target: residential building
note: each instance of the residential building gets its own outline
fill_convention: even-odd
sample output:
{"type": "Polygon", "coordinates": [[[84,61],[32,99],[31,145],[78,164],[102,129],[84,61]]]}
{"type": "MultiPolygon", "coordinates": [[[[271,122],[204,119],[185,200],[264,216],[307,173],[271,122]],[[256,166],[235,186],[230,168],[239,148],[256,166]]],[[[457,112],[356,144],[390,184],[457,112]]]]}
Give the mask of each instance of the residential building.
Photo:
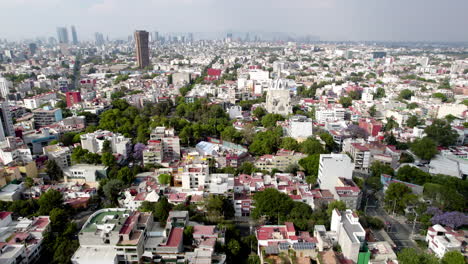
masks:
{"type": "Polygon", "coordinates": [[[107,177],[107,173],[108,167],[103,165],[83,164],[77,164],[63,169],[64,177],[65,182],[69,182],[86,183],[92,186],[99,186],[99,180],[107,177]]]}
{"type": "Polygon", "coordinates": [[[102,130],[98,130],[92,133],[84,134],[80,136],[82,148],[87,150],[93,153],[101,153],[104,145],[104,142],[109,141],[111,149],[112,149],[112,153],[121,155],[126,159],[131,152],[131,139],[127,138],[120,134],[102,130]]]}
{"type": "Polygon", "coordinates": [[[52,124],[62,120],[63,119],[62,114],[62,110],[58,108],[56,109],[52,109],[48,107],[44,107],[43,109],[37,109],[33,110],[34,126],[36,129],[51,125],[52,124]]]}
{"type": "Polygon", "coordinates": [[[46,127],[43,128],[38,130],[33,130],[27,131],[23,133],[23,138],[24,142],[30,149],[33,155],[34,154],[43,154],[43,147],[48,146],[51,141],[59,139],[59,135],[53,130],[46,127]]]}
{"type": "Polygon", "coordinates": [[[67,107],[71,107],[75,104],[81,102],[81,93],[76,91],[72,91],[74,92],[66,92],[66,99],[67,107]]]}
{"type": "Polygon", "coordinates": [[[290,92],[288,88],[281,79],[278,79],[273,82],[273,86],[267,91],[267,94],[265,108],[267,112],[272,113],[278,114],[286,116],[292,113],[292,109],[290,92]]]}
{"type": "Polygon", "coordinates": [[[370,162],[371,156],[370,151],[367,147],[362,144],[358,143],[351,143],[350,150],[349,154],[351,155],[352,159],[354,162],[354,169],[357,170],[364,171],[368,171],[370,166],[370,162]]]}
{"type": "Polygon", "coordinates": [[[318,177],[317,181],[321,189],[327,189],[332,190],[336,185],[338,178],[352,179],[352,172],[354,168],[354,165],[348,155],[344,154],[335,154],[320,154],[318,177]]]}
{"type": "Polygon", "coordinates": [[[262,170],[266,170],[270,171],[276,169],[283,172],[287,170],[291,166],[298,166],[298,161],[308,156],[302,153],[297,152],[288,150],[281,149],[274,155],[264,155],[258,158],[254,165],[258,168],[262,170]]]}
{"type": "Polygon", "coordinates": [[[150,140],[161,141],[163,153],[162,154],[162,162],[169,163],[173,161],[178,161],[180,158],[180,140],[178,136],[175,136],[175,132],[174,128],[157,127],[153,129],[150,135],[150,140]]]}
{"type": "Polygon", "coordinates": [[[143,162],[144,166],[161,164],[163,160],[163,151],[162,142],[159,140],[148,140],[147,146],[146,147],[143,151],[143,162]]]}
{"type": "Polygon", "coordinates": [[[312,136],[313,132],[313,123],[311,118],[307,118],[306,116],[296,115],[291,117],[286,122],[285,132],[286,135],[293,138],[297,140],[302,140],[306,139],[311,136],[312,136]]]}
{"type": "Polygon", "coordinates": [[[358,263],[359,256],[365,245],[365,237],[366,233],[364,229],[359,222],[359,218],[356,213],[351,210],[347,210],[342,212],[336,209],[333,209],[330,230],[336,233],[337,242],[341,247],[342,253],[344,257],[350,260],[354,261],[354,263],[358,263]]]}
{"type": "Polygon", "coordinates": [[[50,220],[48,216],[41,216],[30,218],[20,218],[16,221],[13,221],[11,216],[13,212],[0,212],[0,263],[16,264],[25,263],[37,263],[41,255],[43,247],[44,236],[50,229],[50,220]]]}
{"type": "Polygon", "coordinates": [[[298,232],[296,231],[293,223],[289,222],[285,222],[284,225],[264,225],[257,228],[255,232],[258,243],[257,253],[261,260],[261,263],[265,263],[269,256],[274,256],[278,257],[279,254],[284,253],[288,254],[290,251],[294,252],[296,256],[305,257],[310,257],[315,258],[317,254],[316,246],[317,242],[316,238],[310,236],[309,232],[298,232]]]}
{"type": "Polygon", "coordinates": [[[65,146],[62,146],[58,144],[54,144],[56,145],[50,145],[43,148],[43,153],[47,156],[49,160],[51,160],[55,161],[60,168],[63,169],[68,167],[71,166],[71,156],[72,152],[70,148],[65,146]]]}
{"type": "Polygon", "coordinates": [[[44,104],[47,104],[51,102],[51,100],[56,100],[57,98],[57,96],[55,92],[48,92],[50,93],[45,93],[33,96],[33,97],[23,99],[25,108],[30,109],[35,109],[39,107],[44,104]]]}
{"type": "Polygon", "coordinates": [[[77,264],[100,263],[139,263],[145,249],[145,244],[149,231],[153,225],[153,215],[149,212],[133,212],[126,209],[118,208],[108,208],[99,210],[92,214],[84,224],[78,236],[80,246],[74,254],[72,258],[72,263],[77,264]]]}
{"type": "Polygon", "coordinates": [[[429,227],[425,240],[427,243],[429,248],[437,257],[442,258],[447,252],[452,251],[461,251],[462,247],[462,243],[467,243],[468,239],[466,239],[463,231],[456,231],[449,227],[445,227],[438,224],[429,227]]]}

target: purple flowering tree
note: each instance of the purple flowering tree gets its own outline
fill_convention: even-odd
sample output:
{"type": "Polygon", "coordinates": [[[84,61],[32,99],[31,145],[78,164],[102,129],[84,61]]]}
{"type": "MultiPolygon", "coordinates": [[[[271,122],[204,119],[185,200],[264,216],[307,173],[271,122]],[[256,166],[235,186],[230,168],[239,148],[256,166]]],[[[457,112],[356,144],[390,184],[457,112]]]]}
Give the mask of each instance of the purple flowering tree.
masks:
{"type": "Polygon", "coordinates": [[[457,228],[466,225],[468,225],[468,215],[465,214],[460,212],[455,211],[453,212],[448,212],[437,215],[434,215],[434,217],[432,217],[431,222],[434,224],[439,224],[444,226],[448,226],[456,229],[457,228]]]}
{"type": "Polygon", "coordinates": [[[146,147],[146,145],[141,143],[138,143],[134,145],[133,152],[133,158],[138,161],[142,160],[143,156],[143,151],[146,147]]]}

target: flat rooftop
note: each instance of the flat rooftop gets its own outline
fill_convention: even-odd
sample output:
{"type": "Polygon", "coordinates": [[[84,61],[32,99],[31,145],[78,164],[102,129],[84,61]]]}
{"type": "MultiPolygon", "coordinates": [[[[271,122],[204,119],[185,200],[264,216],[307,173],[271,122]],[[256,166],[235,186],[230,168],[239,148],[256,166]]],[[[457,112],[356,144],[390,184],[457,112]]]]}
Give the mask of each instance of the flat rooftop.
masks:
{"type": "Polygon", "coordinates": [[[106,224],[113,224],[118,225],[119,221],[119,219],[123,217],[124,214],[129,214],[129,211],[125,211],[121,210],[123,211],[104,211],[93,216],[91,216],[92,218],[88,220],[88,222],[86,226],[81,230],[84,232],[95,232],[97,229],[97,225],[106,224]]]}

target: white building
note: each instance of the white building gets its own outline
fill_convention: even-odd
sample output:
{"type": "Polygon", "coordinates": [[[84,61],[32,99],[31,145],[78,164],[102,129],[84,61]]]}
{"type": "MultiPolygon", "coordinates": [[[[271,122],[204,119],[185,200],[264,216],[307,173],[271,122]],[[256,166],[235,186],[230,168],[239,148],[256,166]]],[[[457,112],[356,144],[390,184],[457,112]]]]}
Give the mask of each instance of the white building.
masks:
{"type": "Polygon", "coordinates": [[[92,185],[97,185],[99,180],[107,176],[107,167],[103,165],[81,164],[77,164],[66,168],[63,170],[65,182],[71,182],[86,183],[92,185]]]}
{"type": "Polygon", "coordinates": [[[352,174],[354,166],[349,156],[345,154],[320,154],[319,168],[318,177],[318,183],[321,189],[327,189],[332,190],[334,189],[339,178],[352,179],[352,174]]]}
{"type": "Polygon", "coordinates": [[[365,231],[359,222],[359,218],[355,212],[348,210],[341,212],[336,209],[334,209],[332,213],[331,225],[330,228],[332,232],[336,232],[337,242],[341,246],[342,252],[344,257],[353,261],[356,263],[358,262],[359,253],[363,244],[365,241],[365,231]]]}
{"type": "Polygon", "coordinates": [[[289,88],[287,82],[281,79],[276,79],[278,80],[273,81],[272,86],[267,92],[266,104],[266,108],[267,112],[271,113],[280,114],[285,116],[291,114],[292,112],[291,98],[289,88]]]}
{"type": "Polygon", "coordinates": [[[49,160],[53,160],[56,162],[59,167],[63,169],[68,167],[71,166],[71,154],[72,152],[70,148],[56,144],[57,145],[52,145],[44,147],[43,150],[44,154],[47,155],[47,156],[49,160]]]}
{"type": "Polygon", "coordinates": [[[110,145],[113,153],[119,154],[126,158],[131,151],[131,139],[127,138],[122,135],[118,133],[115,133],[108,131],[99,130],[92,133],[85,134],[80,136],[82,148],[87,150],[93,153],[98,153],[102,152],[103,147],[106,140],[110,141],[110,145]]]}
{"type": "Polygon", "coordinates": [[[305,139],[313,135],[313,123],[311,118],[308,118],[304,116],[299,115],[295,115],[295,116],[290,117],[288,121],[287,122],[286,131],[286,135],[293,138],[298,139],[305,139]]]}
{"type": "Polygon", "coordinates": [[[32,98],[27,98],[23,100],[24,102],[24,106],[29,109],[34,109],[39,107],[43,104],[50,103],[51,100],[53,100],[57,99],[56,93],[52,92],[47,93],[41,94],[31,97],[32,98]]]}
{"type": "Polygon", "coordinates": [[[345,120],[345,117],[346,111],[344,108],[340,107],[335,107],[330,109],[326,108],[320,108],[316,109],[315,114],[315,115],[317,122],[323,124],[329,122],[341,121],[345,120]]]}
{"type": "Polygon", "coordinates": [[[184,172],[182,174],[182,189],[187,190],[191,190],[189,189],[195,190],[199,188],[200,187],[204,188],[204,187],[207,182],[208,181],[206,181],[209,176],[209,166],[206,164],[189,164],[184,168],[184,172]]]}
{"type": "Polygon", "coordinates": [[[435,253],[437,257],[442,258],[447,252],[452,251],[460,251],[464,237],[463,233],[460,234],[449,227],[444,227],[438,224],[435,225],[429,228],[426,237],[426,241],[430,250],[435,253]]]}
{"type": "Polygon", "coordinates": [[[7,98],[8,95],[10,90],[9,90],[11,86],[11,82],[5,78],[4,77],[0,77],[0,94],[2,98],[7,98]]]}
{"type": "Polygon", "coordinates": [[[157,127],[153,129],[150,135],[150,140],[161,141],[162,145],[162,162],[167,163],[173,161],[180,160],[180,140],[178,136],[175,136],[175,132],[174,128],[157,127]]]}

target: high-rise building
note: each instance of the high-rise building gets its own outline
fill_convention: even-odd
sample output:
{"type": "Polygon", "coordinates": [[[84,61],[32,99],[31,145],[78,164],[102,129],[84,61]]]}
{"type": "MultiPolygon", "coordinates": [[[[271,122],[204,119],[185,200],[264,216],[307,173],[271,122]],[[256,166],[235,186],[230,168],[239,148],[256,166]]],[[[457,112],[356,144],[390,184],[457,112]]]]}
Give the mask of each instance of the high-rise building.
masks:
{"type": "Polygon", "coordinates": [[[7,94],[8,95],[10,90],[9,90],[11,86],[11,82],[5,78],[4,77],[0,77],[0,96],[3,98],[7,98],[7,94]]]}
{"type": "Polygon", "coordinates": [[[159,34],[157,30],[156,32],[155,30],[154,35],[153,41],[157,42],[159,39],[159,34]]]}
{"type": "Polygon", "coordinates": [[[36,43],[30,43],[29,46],[29,51],[31,55],[34,55],[36,53],[37,47],[36,43]]]}
{"type": "Polygon", "coordinates": [[[105,42],[104,37],[102,33],[96,32],[95,35],[95,44],[99,46],[104,45],[105,42]]]}
{"type": "Polygon", "coordinates": [[[7,136],[15,136],[15,132],[14,130],[13,123],[10,110],[9,111],[9,106],[7,102],[6,101],[2,101],[1,103],[0,101],[0,120],[1,124],[0,129],[0,141],[4,141],[7,136]]]}
{"type": "Polygon", "coordinates": [[[148,43],[149,37],[149,33],[146,31],[137,30],[139,31],[135,31],[134,38],[135,38],[136,50],[136,54],[138,67],[142,69],[143,68],[147,67],[150,63],[149,58],[149,47],[148,43]]]}
{"type": "Polygon", "coordinates": [[[81,102],[81,96],[80,92],[74,91],[76,92],[66,92],[66,97],[67,107],[70,107],[77,103],[81,102]]]}
{"type": "Polygon", "coordinates": [[[76,30],[75,26],[71,26],[72,38],[72,44],[77,45],[78,43],[78,39],[76,30]]]}
{"type": "Polygon", "coordinates": [[[57,30],[57,32],[59,43],[69,43],[68,32],[67,28],[65,27],[58,27],[57,30]]]}

